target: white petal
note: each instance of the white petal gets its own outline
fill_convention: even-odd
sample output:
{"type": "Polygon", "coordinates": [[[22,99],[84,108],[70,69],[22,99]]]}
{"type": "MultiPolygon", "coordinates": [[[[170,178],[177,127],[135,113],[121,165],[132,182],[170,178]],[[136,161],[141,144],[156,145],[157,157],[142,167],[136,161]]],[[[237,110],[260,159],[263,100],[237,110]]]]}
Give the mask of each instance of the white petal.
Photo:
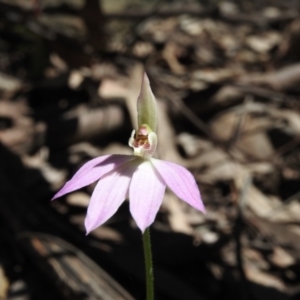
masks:
{"type": "Polygon", "coordinates": [[[180,198],[195,208],[205,213],[205,210],[200,194],[198,187],[195,180],[193,176],[188,170],[181,166],[174,163],[169,162],[151,158],[151,161],[161,176],[168,187],[180,198]]]}
{"type": "Polygon", "coordinates": [[[66,194],[72,192],[90,184],[100,179],[104,175],[123,164],[129,161],[134,159],[134,156],[124,155],[108,155],[104,156],[98,157],[89,161],[82,166],[69,181],[65,183],[65,184],[56,194],[52,199],[53,200],[66,194]]]}
{"type": "Polygon", "coordinates": [[[135,171],[133,175],[129,190],[130,208],[131,213],[138,226],[142,232],[153,223],[156,215],[162,202],[165,191],[166,186],[158,173],[149,161],[145,159],[138,167],[135,171]]]}
{"type": "Polygon", "coordinates": [[[126,198],[128,190],[132,175],[135,169],[135,164],[131,162],[125,164],[113,171],[105,175],[98,183],[92,195],[88,208],[87,215],[85,221],[85,225],[87,233],[91,232],[93,230],[108,220],[117,210],[122,203],[126,198]]]}

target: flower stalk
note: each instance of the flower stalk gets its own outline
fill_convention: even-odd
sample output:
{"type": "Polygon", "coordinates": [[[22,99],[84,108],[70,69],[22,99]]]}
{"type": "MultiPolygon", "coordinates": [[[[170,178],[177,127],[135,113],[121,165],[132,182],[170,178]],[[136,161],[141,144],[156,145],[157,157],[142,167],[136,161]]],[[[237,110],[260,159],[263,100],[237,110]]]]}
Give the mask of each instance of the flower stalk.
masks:
{"type": "Polygon", "coordinates": [[[146,300],[154,300],[154,279],[153,270],[152,255],[151,244],[150,233],[150,229],[149,227],[145,229],[145,231],[142,236],[143,238],[144,258],[145,262],[146,282],[146,300]]]}

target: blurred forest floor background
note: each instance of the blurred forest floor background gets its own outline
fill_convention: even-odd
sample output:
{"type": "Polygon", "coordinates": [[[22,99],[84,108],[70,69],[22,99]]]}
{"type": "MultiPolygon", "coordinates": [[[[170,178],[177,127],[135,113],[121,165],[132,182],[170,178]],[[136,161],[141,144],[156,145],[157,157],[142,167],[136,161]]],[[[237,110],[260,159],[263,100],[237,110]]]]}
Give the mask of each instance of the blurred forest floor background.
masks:
{"type": "Polygon", "coordinates": [[[206,216],[188,206],[168,192],[152,230],[155,272],[156,300],[217,300],[221,299],[252,300],[274,300],[299,299],[300,290],[300,1],[255,0],[225,1],[196,1],[0,0],[0,299],[18,300],[87,299],[144,299],[144,272],[141,234],[131,219],[126,202],[112,219],[86,237],[83,224],[92,186],[52,202],[52,196],[84,162],[99,155],[113,153],[132,154],[127,144],[136,116],[136,103],[144,67],[147,72],[159,107],[158,157],[181,164],[191,170],[199,185],[207,210],[206,216]]]}

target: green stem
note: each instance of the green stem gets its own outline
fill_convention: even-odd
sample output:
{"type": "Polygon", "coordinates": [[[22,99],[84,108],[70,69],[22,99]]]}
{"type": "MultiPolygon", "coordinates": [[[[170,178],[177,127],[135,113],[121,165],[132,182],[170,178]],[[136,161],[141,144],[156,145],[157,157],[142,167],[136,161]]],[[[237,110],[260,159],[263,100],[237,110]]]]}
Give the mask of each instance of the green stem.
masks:
{"type": "Polygon", "coordinates": [[[147,295],[146,299],[149,300],[154,300],[154,284],[153,286],[154,279],[153,274],[152,257],[151,244],[150,237],[150,233],[149,226],[145,231],[143,235],[144,258],[145,259],[146,279],[146,285],[147,295]]]}

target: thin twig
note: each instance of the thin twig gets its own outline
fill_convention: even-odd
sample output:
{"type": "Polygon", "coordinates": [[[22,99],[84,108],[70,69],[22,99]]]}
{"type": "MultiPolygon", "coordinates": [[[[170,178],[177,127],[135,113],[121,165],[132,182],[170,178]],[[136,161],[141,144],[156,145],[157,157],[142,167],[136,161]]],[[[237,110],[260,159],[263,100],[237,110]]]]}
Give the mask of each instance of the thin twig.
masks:
{"type": "Polygon", "coordinates": [[[243,217],[243,211],[246,204],[247,194],[252,182],[250,175],[244,181],[243,186],[240,192],[237,208],[238,210],[234,231],[233,231],[236,242],[236,256],[237,266],[240,274],[241,284],[241,300],[249,300],[253,298],[251,295],[251,291],[245,272],[243,264],[241,236],[243,229],[244,222],[243,217]]]}

